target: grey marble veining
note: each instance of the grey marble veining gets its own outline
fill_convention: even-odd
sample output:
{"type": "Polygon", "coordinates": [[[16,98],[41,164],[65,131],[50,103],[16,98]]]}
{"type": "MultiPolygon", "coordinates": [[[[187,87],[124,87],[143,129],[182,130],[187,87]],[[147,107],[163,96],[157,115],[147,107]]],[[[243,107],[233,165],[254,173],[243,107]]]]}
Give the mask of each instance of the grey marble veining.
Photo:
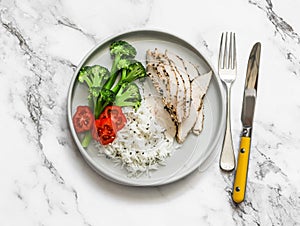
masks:
{"type": "Polygon", "coordinates": [[[293,66],[292,74],[299,75],[300,71],[300,62],[299,55],[300,51],[299,47],[300,41],[300,36],[293,28],[288,22],[286,22],[282,16],[278,15],[274,9],[272,1],[268,0],[262,1],[255,1],[249,0],[249,3],[254,5],[256,6],[265,13],[268,19],[273,25],[275,29],[274,32],[275,34],[279,34],[284,44],[290,44],[292,45],[288,46],[285,45],[280,48],[281,52],[285,55],[286,59],[290,61],[293,66]]]}
{"type": "Polygon", "coordinates": [[[1,149],[0,168],[1,187],[0,192],[0,225],[141,225],[189,225],[300,225],[300,167],[298,163],[300,144],[300,127],[298,122],[300,114],[300,27],[297,19],[300,3],[295,0],[288,0],[286,4],[269,0],[229,1],[187,1],[183,3],[153,0],[107,1],[40,1],[2,0],[0,4],[0,98],[2,105],[0,115],[2,125],[1,138],[3,145],[1,149]],[[197,171],[175,183],[157,188],[137,188],[118,185],[99,176],[84,162],[71,137],[66,118],[66,102],[68,87],[75,69],[82,58],[96,43],[113,34],[128,30],[144,28],[158,29],[183,36],[208,57],[210,61],[216,68],[220,34],[226,30],[235,30],[238,40],[238,76],[233,88],[232,124],[235,147],[239,146],[241,100],[247,60],[252,43],[261,41],[263,50],[259,84],[257,108],[255,118],[246,197],[246,201],[238,206],[230,200],[234,175],[221,172],[218,166],[218,155],[210,167],[203,172],[197,171]]]}

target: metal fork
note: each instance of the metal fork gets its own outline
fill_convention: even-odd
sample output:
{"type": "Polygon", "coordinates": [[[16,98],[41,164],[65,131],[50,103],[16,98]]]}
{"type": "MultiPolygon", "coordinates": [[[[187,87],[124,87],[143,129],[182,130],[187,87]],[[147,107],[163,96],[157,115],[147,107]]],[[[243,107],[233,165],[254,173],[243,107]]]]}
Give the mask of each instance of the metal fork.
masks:
{"type": "Polygon", "coordinates": [[[222,33],[220,47],[218,65],[218,71],[220,78],[226,86],[227,94],[227,101],[226,128],[219,164],[221,169],[225,171],[230,171],[234,169],[236,164],[233,145],[232,139],[231,126],[230,114],[230,110],[231,102],[230,104],[231,91],[231,87],[236,78],[237,67],[236,56],[236,48],[235,33],[230,32],[229,36],[227,31],[226,34],[222,33]]]}

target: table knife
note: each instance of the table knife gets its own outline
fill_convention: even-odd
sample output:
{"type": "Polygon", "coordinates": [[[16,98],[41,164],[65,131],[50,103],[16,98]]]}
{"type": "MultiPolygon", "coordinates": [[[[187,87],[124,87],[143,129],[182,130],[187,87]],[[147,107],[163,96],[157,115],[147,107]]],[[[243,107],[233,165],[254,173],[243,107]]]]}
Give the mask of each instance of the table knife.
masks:
{"type": "Polygon", "coordinates": [[[256,43],[253,47],[250,54],[248,62],[246,77],[242,109],[241,119],[243,127],[241,138],[236,171],[235,175],[233,191],[232,198],[235,203],[240,203],[244,200],[247,180],[248,167],[249,163],[249,158],[251,143],[251,138],[256,99],[257,95],[257,85],[260,59],[261,47],[261,43],[256,43]]]}

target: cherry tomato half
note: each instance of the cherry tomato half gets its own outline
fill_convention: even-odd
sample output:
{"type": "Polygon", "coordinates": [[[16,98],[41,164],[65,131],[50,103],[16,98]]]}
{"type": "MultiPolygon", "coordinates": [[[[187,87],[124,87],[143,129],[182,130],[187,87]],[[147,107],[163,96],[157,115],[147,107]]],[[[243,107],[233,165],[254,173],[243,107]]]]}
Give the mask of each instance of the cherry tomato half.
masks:
{"type": "Polygon", "coordinates": [[[95,126],[92,132],[93,139],[97,140],[99,142],[103,145],[106,145],[113,142],[113,141],[116,137],[116,133],[117,131],[115,126],[110,118],[101,118],[103,119],[99,119],[95,120],[95,126]]]}
{"type": "Polygon", "coordinates": [[[76,132],[79,133],[84,132],[89,130],[93,127],[94,121],[94,116],[91,110],[88,106],[78,106],[76,112],[72,118],[74,127],[76,132]]]}
{"type": "Polygon", "coordinates": [[[126,118],[122,111],[122,108],[118,106],[107,106],[99,117],[99,119],[108,118],[110,118],[115,126],[117,130],[118,131],[122,129],[125,125],[127,122],[126,118]]]}

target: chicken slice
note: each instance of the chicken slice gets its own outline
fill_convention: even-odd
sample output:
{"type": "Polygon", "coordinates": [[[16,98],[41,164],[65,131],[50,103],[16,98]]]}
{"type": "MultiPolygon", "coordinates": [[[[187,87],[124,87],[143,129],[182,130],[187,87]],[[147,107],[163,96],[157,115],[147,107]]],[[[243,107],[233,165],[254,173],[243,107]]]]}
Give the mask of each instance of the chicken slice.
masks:
{"type": "Polygon", "coordinates": [[[203,128],[204,122],[204,113],[203,104],[202,106],[198,112],[198,116],[195,124],[192,131],[193,131],[193,134],[198,135],[200,134],[203,128]]]}
{"type": "Polygon", "coordinates": [[[188,61],[183,61],[184,63],[186,72],[189,76],[190,81],[192,81],[198,77],[199,76],[199,72],[195,65],[188,61]]]}
{"type": "Polygon", "coordinates": [[[163,70],[160,71],[159,62],[157,61],[157,57],[153,51],[152,53],[149,49],[149,51],[147,51],[146,60],[147,65],[146,68],[148,76],[150,77],[153,83],[155,88],[160,96],[163,98],[163,101],[166,105],[169,101],[169,97],[167,89],[167,80],[163,74],[163,70]]]}
{"type": "Polygon", "coordinates": [[[177,80],[178,80],[177,76],[175,72],[172,68],[168,59],[164,54],[159,54],[158,58],[160,61],[161,62],[160,65],[162,65],[163,71],[165,75],[168,80],[167,91],[169,92],[170,98],[170,102],[172,107],[173,107],[172,111],[174,115],[174,119],[175,117],[177,122],[178,121],[177,108],[177,100],[178,84],[177,80]]]}
{"type": "Polygon", "coordinates": [[[201,132],[203,128],[204,115],[203,110],[203,106],[204,98],[208,89],[211,79],[212,75],[212,71],[209,72],[201,76],[198,77],[200,78],[194,81],[197,82],[197,87],[198,85],[199,90],[201,90],[200,99],[200,107],[198,110],[198,117],[196,122],[193,128],[193,132],[195,135],[199,135],[201,132]]]}
{"type": "Polygon", "coordinates": [[[173,61],[168,57],[168,53],[166,49],[164,57],[167,59],[172,71],[176,78],[176,83],[177,88],[176,97],[176,106],[177,122],[180,123],[183,121],[185,112],[185,107],[186,89],[181,75],[178,69],[173,61]]]}
{"type": "Polygon", "coordinates": [[[148,80],[144,84],[144,88],[145,104],[146,104],[153,107],[153,115],[157,124],[166,129],[165,133],[166,137],[170,139],[170,138],[174,139],[176,135],[177,129],[177,128],[170,115],[165,109],[165,104],[164,104],[160,95],[153,95],[153,89],[154,91],[156,90],[152,87],[154,86],[153,81],[152,82],[148,80]]]}
{"type": "Polygon", "coordinates": [[[168,68],[166,68],[166,66],[163,62],[161,54],[157,53],[157,49],[153,52],[152,53],[149,49],[147,52],[146,58],[147,64],[147,72],[153,83],[155,88],[160,96],[162,97],[165,108],[169,113],[174,122],[177,122],[176,108],[174,105],[176,102],[176,100],[174,104],[174,97],[176,94],[176,90],[174,92],[174,88],[177,89],[177,87],[173,85],[171,81],[170,83],[170,76],[168,72],[165,70],[171,70],[168,68]],[[171,95],[171,86],[172,88],[172,93],[175,93],[175,95],[171,95]]]}
{"type": "MultiPolygon", "coordinates": [[[[174,54],[166,51],[166,54],[173,64],[176,65],[176,69],[182,81],[183,89],[184,95],[182,100],[183,106],[183,113],[184,111],[183,119],[187,119],[185,118],[189,117],[190,107],[191,92],[190,89],[190,78],[185,69],[185,67],[184,60],[177,55],[174,54]]],[[[183,90],[181,89],[180,89],[181,91],[183,90]]]]}
{"type": "Polygon", "coordinates": [[[199,91],[197,85],[194,84],[196,83],[191,83],[191,104],[190,108],[189,117],[185,119],[182,123],[178,124],[177,129],[177,133],[176,138],[178,143],[183,143],[194,126],[197,120],[198,116],[198,110],[197,112],[198,104],[197,98],[199,95],[199,91]]]}
{"type": "Polygon", "coordinates": [[[167,55],[167,50],[165,53],[160,56],[160,60],[164,63],[165,68],[165,72],[169,75],[169,81],[170,89],[171,101],[173,105],[174,109],[174,112],[176,116],[176,123],[181,123],[184,118],[184,101],[185,95],[183,82],[179,73],[174,63],[169,59],[167,55]]]}

